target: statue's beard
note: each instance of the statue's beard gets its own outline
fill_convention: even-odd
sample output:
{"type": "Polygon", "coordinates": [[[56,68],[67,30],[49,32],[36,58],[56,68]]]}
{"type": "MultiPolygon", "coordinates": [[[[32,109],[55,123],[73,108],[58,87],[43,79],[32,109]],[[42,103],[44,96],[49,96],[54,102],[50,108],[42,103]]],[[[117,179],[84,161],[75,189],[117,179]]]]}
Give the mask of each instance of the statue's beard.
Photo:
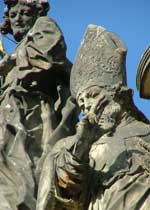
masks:
{"type": "Polygon", "coordinates": [[[100,117],[99,118],[98,123],[100,128],[105,132],[111,131],[112,130],[116,127],[118,123],[119,117],[121,111],[121,107],[120,104],[119,104],[115,102],[112,102],[108,104],[104,109],[100,117]]]}

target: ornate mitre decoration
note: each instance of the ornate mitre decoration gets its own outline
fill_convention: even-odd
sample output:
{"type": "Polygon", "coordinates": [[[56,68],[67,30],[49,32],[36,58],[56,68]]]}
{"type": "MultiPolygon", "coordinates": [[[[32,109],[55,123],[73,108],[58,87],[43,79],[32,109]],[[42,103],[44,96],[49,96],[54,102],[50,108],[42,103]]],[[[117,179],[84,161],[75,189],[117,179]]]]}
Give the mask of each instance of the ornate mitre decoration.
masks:
{"type": "Polygon", "coordinates": [[[104,28],[99,26],[93,25],[89,25],[86,33],[82,42],[72,69],[70,82],[71,90],[72,97],[76,97],[78,93],[91,86],[96,85],[103,87],[110,87],[113,85],[117,85],[120,81],[124,85],[126,85],[126,67],[125,69],[126,54],[127,50],[125,44],[114,34],[108,31],[104,28]]]}
{"type": "Polygon", "coordinates": [[[138,89],[140,93],[140,97],[145,98],[150,98],[150,46],[148,46],[141,58],[138,68],[136,79],[137,89],[138,89]]]}

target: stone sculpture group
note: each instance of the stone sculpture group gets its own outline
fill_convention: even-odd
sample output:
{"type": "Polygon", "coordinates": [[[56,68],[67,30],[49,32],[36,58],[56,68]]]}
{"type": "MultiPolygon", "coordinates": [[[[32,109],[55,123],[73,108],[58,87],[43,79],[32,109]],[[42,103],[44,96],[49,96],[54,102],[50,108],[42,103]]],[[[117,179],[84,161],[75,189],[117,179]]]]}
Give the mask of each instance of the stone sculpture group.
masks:
{"type": "MultiPolygon", "coordinates": [[[[47,16],[49,2],[37,0],[32,1],[22,0],[4,0],[6,7],[4,14],[4,22],[1,26],[1,34],[11,33],[19,44],[12,55],[1,52],[2,58],[0,62],[0,74],[3,78],[4,82],[1,87],[0,108],[0,210],[130,210],[150,210],[150,127],[149,122],[142,112],[135,105],[133,99],[133,91],[127,87],[126,74],[126,46],[118,36],[102,27],[94,25],[89,25],[83,39],[74,64],[70,62],[66,56],[66,44],[62,32],[54,20],[47,16]],[[78,117],[82,111],[83,118],[78,117]]],[[[143,76],[149,71],[147,55],[149,51],[147,50],[140,63],[137,78],[137,84],[140,90],[147,87],[143,76]]],[[[146,89],[147,94],[150,89],[146,89]]]]}

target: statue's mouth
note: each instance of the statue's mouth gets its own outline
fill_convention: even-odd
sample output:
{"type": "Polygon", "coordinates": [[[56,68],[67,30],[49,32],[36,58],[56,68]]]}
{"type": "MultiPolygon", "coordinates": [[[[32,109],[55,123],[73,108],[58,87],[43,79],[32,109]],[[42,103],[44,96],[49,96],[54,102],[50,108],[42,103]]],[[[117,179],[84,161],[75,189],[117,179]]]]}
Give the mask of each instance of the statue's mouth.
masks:
{"type": "Polygon", "coordinates": [[[14,26],[15,24],[15,27],[19,28],[18,27],[20,28],[24,28],[26,26],[21,22],[15,22],[14,26]]]}

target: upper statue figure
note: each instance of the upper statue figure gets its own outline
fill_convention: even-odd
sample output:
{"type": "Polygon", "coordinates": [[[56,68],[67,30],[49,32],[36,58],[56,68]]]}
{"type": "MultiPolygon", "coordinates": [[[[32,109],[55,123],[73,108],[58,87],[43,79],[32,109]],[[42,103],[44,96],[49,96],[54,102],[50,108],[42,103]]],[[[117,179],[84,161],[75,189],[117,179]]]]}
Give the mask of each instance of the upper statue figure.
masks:
{"type": "Polygon", "coordinates": [[[35,210],[36,202],[36,197],[39,177],[44,157],[48,149],[59,139],[74,133],[74,125],[77,119],[75,105],[70,97],[69,84],[70,71],[72,65],[66,57],[66,46],[62,32],[56,23],[50,17],[46,16],[49,9],[49,3],[45,0],[5,0],[6,8],[4,12],[4,22],[1,26],[1,33],[5,34],[9,33],[13,35],[15,39],[19,44],[12,55],[5,55],[0,62],[0,74],[4,79],[4,83],[1,88],[2,92],[0,99],[0,180],[0,209],[5,210],[26,210],[28,209],[35,210]]]}

